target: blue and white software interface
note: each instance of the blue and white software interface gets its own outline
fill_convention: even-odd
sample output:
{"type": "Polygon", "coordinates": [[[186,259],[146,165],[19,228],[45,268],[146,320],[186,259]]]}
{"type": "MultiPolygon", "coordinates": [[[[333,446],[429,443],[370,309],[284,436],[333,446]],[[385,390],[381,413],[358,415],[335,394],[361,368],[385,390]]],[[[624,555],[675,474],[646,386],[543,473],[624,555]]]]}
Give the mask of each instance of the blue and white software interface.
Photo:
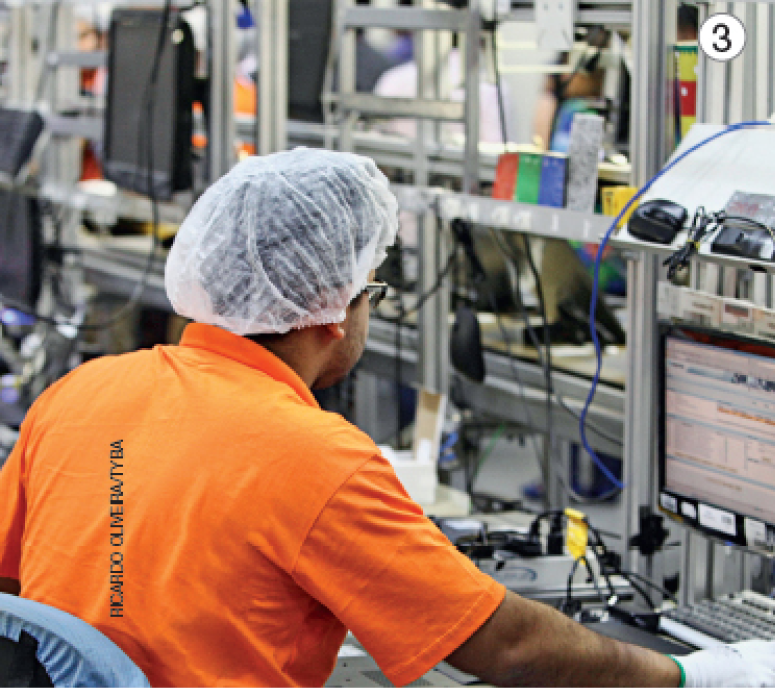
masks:
{"type": "Polygon", "coordinates": [[[775,523],[775,360],[748,353],[667,337],[665,347],[665,489],[769,523],[775,523]]]}

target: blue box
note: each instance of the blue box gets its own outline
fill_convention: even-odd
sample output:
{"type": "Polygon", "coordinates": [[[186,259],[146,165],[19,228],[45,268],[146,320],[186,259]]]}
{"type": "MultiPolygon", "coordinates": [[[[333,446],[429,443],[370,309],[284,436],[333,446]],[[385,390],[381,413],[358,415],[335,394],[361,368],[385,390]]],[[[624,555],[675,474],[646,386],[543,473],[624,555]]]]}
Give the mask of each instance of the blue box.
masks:
{"type": "Polygon", "coordinates": [[[540,188],[537,204],[541,205],[561,208],[565,208],[567,171],[567,157],[563,155],[550,153],[545,155],[542,162],[540,188]]]}

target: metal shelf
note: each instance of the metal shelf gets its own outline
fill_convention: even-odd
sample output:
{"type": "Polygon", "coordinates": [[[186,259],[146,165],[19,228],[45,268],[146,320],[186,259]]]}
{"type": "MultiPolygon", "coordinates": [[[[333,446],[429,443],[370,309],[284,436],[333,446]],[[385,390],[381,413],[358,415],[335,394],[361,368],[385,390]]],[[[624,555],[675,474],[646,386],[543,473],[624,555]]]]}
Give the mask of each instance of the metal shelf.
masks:
{"type": "MultiPolygon", "coordinates": [[[[701,246],[699,252],[691,259],[694,261],[715,264],[722,266],[764,273],[775,274],[775,262],[770,261],[736,257],[713,253],[711,251],[711,238],[708,238],[701,246]]],[[[687,232],[683,231],[679,233],[673,243],[669,245],[658,244],[642,241],[631,236],[625,227],[620,230],[618,235],[611,239],[610,244],[617,248],[628,251],[655,255],[661,258],[667,258],[681,248],[686,242],[687,232]]],[[[768,240],[769,246],[772,247],[772,241],[768,240]]]]}
{"type": "MultiPolygon", "coordinates": [[[[379,165],[410,170],[416,168],[416,143],[412,140],[381,134],[377,132],[354,132],[353,137],[353,152],[372,157],[379,165]]],[[[462,178],[465,153],[462,146],[427,142],[426,149],[430,173],[462,178]]],[[[337,145],[340,129],[336,127],[328,128],[324,125],[289,121],[287,129],[289,146],[324,147],[327,140],[337,145]]],[[[479,174],[481,182],[494,182],[498,155],[504,151],[502,147],[485,144],[480,147],[479,153],[480,159],[479,174]]],[[[619,165],[603,161],[599,166],[599,180],[626,185],[630,183],[632,169],[629,164],[619,165]]],[[[249,144],[255,142],[255,119],[248,117],[237,117],[237,132],[240,138],[249,144]]]]}
{"type": "MultiPolygon", "coordinates": [[[[598,0],[594,2],[578,2],[575,18],[575,23],[579,25],[595,25],[620,26],[628,28],[632,26],[632,2],[612,0],[598,0]]],[[[505,21],[535,22],[535,3],[531,0],[511,0],[512,10],[506,17],[505,21]]]]}
{"type": "Polygon", "coordinates": [[[511,231],[516,231],[543,237],[598,243],[613,221],[611,217],[594,214],[580,213],[564,209],[499,200],[436,189],[423,188],[404,185],[392,185],[391,188],[397,196],[401,208],[418,213],[426,212],[432,209],[444,220],[462,218],[476,223],[511,231]]]}
{"type": "MultiPolygon", "coordinates": [[[[124,218],[147,222],[152,222],[152,210],[150,200],[144,197],[117,190],[114,195],[104,196],[75,187],[55,182],[45,182],[38,191],[40,196],[56,203],[84,212],[100,224],[111,225],[115,224],[119,218],[124,218]]],[[[193,201],[191,193],[180,194],[179,202],[158,202],[158,208],[160,222],[180,225],[183,222],[193,201]]]]}

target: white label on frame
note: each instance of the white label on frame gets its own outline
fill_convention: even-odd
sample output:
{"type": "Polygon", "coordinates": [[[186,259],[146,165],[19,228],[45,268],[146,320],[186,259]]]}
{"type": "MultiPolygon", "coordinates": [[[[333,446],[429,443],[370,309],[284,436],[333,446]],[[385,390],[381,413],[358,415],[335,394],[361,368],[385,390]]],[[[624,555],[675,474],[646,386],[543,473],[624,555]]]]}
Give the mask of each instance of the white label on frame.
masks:
{"type": "Polygon", "coordinates": [[[527,211],[520,211],[514,218],[514,228],[518,230],[529,231],[532,229],[532,214],[527,211]]]}
{"type": "Polygon", "coordinates": [[[702,526],[733,536],[737,536],[736,523],[734,514],[703,504],[699,504],[699,522],[702,526]]]}
{"type": "Polygon", "coordinates": [[[666,509],[675,513],[676,513],[678,508],[678,504],[676,498],[670,495],[664,494],[660,495],[661,506],[666,509]]]}
{"type": "Polygon", "coordinates": [[[765,523],[749,518],[745,518],[744,524],[746,541],[749,545],[762,546],[767,546],[767,535],[765,523]]]}
{"type": "Polygon", "coordinates": [[[690,502],[681,502],[681,514],[684,516],[693,520],[697,520],[697,510],[695,506],[690,502]]]}
{"type": "Polygon", "coordinates": [[[493,208],[490,218],[490,224],[502,226],[510,226],[509,222],[510,220],[510,213],[511,209],[506,205],[501,205],[493,208]]]}

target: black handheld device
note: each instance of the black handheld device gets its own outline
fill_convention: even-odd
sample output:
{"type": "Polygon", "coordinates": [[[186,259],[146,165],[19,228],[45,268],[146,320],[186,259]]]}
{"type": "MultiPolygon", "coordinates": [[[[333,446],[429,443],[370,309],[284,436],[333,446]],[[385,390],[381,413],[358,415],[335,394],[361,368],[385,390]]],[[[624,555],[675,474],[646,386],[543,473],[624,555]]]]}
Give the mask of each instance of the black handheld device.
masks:
{"type": "Polygon", "coordinates": [[[663,244],[670,244],[688,219],[688,211],[682,206],[671,201],[658,199],[649,201],[639,206],[634,212],[628,223],[628,230],[631,235],[640,240],[663,244]]]}

